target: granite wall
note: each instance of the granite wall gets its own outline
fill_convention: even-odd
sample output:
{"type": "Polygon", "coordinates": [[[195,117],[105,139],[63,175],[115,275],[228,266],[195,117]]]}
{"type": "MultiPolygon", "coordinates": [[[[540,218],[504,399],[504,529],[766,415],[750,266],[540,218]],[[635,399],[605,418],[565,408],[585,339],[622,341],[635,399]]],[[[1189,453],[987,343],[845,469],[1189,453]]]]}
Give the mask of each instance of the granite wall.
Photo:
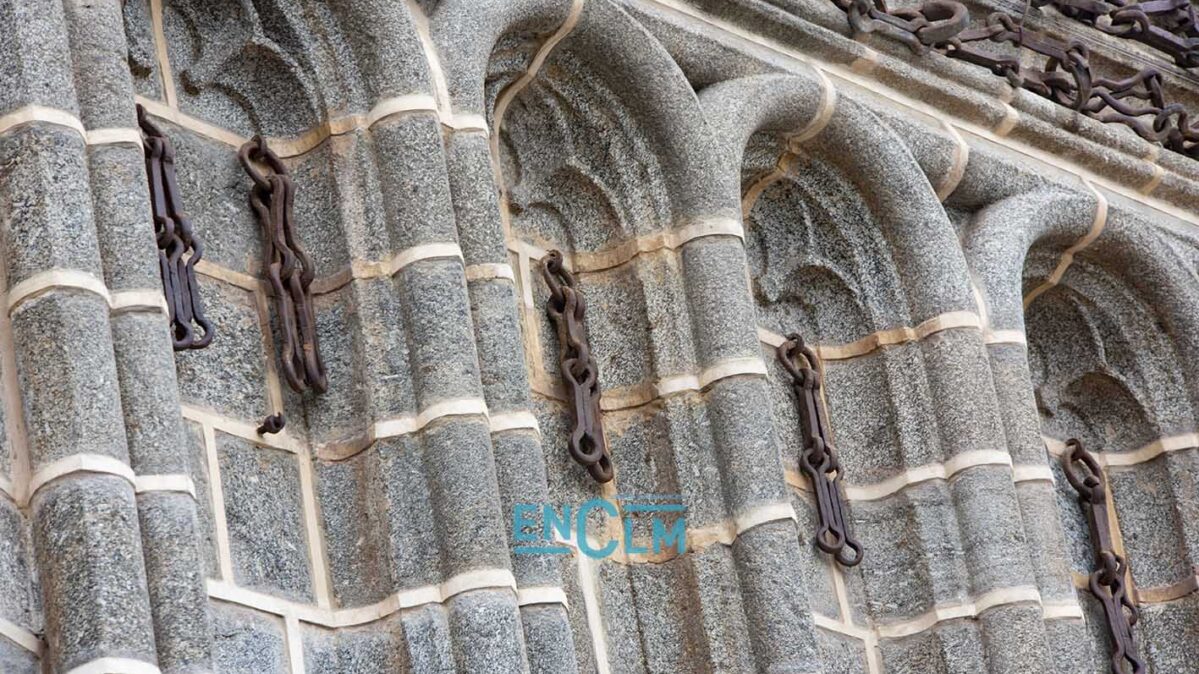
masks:
{"type": "MultiPolygon", "coordinates": [[[[0,0],[0,385],[0,673],[218,674],[448,672],[1095,673],[1111,672],[1105,619],[1086,582],[1093,563],[1087,520],[1059,466],[1065,438],[1079,437],[1105,466],[1117,547],[1128,558],[1139,646],[1151,673],[1199,673],[1199,370],[1199,164],[1043,99],[967,63],[911,52],[882,35],[852,35],[840,9],[819,0],[0,0]],[[317,268],[313,294],[329,392],[297,395],[282,383],[274,347],[281,340],[237,148],[254,134],[264,134],[295,177],[297,226],[317,268]],[[197,270],[216,338],[207,349],[173,353],[166,325],[135,103],[143,105],[176,146],[181,195],[207,250],[197,270]],[[816,345],[852,530],[867,551],[861,565],[844,570],[816,548],[813,489],[799,469],[799,416],[775,347],[796,330],[816,345]],[[538,260],[562,249],[584,295],[616,480],[599,486],[566,453],[572,418],[538,260]],[[516,504],[568,505],[673,493],[685,505],[686,551],[626,549],[596,560],[579,545],[622,537],[620,521],[592,516],[560,555],[524,554],[512,519],[516,504]],[[258,435],[261,419],[281,409],[289,421],[282,434],[258,435]]],[[[1091,43],[1097,64],[1118,74],[1150,62],[1161,67],[1172,98],[1199,107],[1194,75],[1046,9],[1032,10],[1031,26],[1091,43]]],[[[650,522],[630,514],[636,542],[646,543],[650,522]]],[[[968,5],[979,16],[1009,3],[981,0],[968,5]]]]}

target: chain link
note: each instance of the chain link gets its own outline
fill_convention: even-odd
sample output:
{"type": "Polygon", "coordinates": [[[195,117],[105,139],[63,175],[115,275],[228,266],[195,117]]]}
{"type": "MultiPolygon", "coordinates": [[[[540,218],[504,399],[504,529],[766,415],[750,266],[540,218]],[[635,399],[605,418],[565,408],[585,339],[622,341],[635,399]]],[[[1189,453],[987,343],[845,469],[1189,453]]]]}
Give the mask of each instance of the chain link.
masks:
{"type": "Polygon", "coordinates": [[[845,567],[854,567],[863,560],[863,547],[851,536],[845,519],[840,487],[842,472],[835,447],[829,440],[828,424],[821,400],[821,375],[812,367],[816,360],[815,354],[798,333],[794,333],[776,350],[777,357],[791,377],[803,435],[803,445],[799,458],[800,467],[811,481],[817,504],[819,524],[816,539],[817,546],[845,567]]]}
{"type": "Polygon", "coordinates": [[[211,344],[214,334],[213,324],[205,316],[194,267],[203,257],[204,247],[199,237],[194,233],[190,219],[183,209],[176,175],[174,147],[161,129],[150,121],[144,108],[138,104],[137,117],[142,134],[152,213],[159,256],[159,266],[168,312],[174,350],[201,349],[211,344]],[[193,324],[199,328],[199,337],[193,324]]]}
{"type": "Polygon", "coordinates": [[[1139,654],[1132,629],[1139,617],[1138,609],[1128,597],[1125,585],[1127,565],[1123,557],[1115,552],[1108,518],[1106,490],[1100,465],[1076,438],[1066,442],[1067,452],[1062,458],[1063,468],[1066,478],[1079,495],[1079,502],[1087,512],[1097,567],[1089,577],[1089,587],[1092,593],[1101,603],[1107,620],[1112,649],[1111,670],[1113,674],[1144,674],[1147,670],[1139,654]]]}
{"type": "MultiPolygon", "coordinates": [[[[972,28],[966,6],[953,0],[927,0],[916,7],[888,10],[884,0],[834,0],[856,32],[867,33],[877,31],[903,42],[918,54],[930,47],[950,57],[980,65],[1006,78],[1013,87],[1022,88],[1103,122],[1124,124],[1144,139],[1193,158],[1199,158],[1199,123],[1182,105],[1165,99],[1163,75],[1155,68],[1145,68],[1123,80],[1100,77],[1092,69],[1088,47],[1076,40],[1065,42],[1023,31],[1022,19],[1002,12],[991,13],[982,25],[972,28]],[[1044,58],[1039,68],[1022,66],[1018,53],[997,55],[979,45],[988,42],[1029,50],[1044,58]]],[[[1064,13],[1088,22],[1110,34],[1136,39],[1170,53],[1181,66],[1199,65],[1199,35],[1196,31],[1194,12],[1187,0],[1160,0],[1122,5],[1095,0],[1033,0],[1037,7],[1052,3],[1064,13]]]]}
{"type": "Polygon", "coordinates": [[[579,291],[575,277],[565,268],[562,253],[556,250],[550,252],[541,260],[543,276],[551,292],[547,305],[547,313],[557,328],[560,357],[560,368],[573,403],[575,424],[569,443],[569,453],[600,484],[613,479],[613,468],[603,429],[597,366],[591,354],[585,323],[586,301],[579,291]]]}
{"type": "MultiPolygon", "coordinates": [[[[320,354],[310,288],[315,275],[313,262],[299,242],[293,216],[294,184],[280,158],[268,148],[261,136],[256,136],[239,149],[239,160],[254,183],[248,200],[262,228],[265,247],[263,268],[273,296],[282,341],[280,359],[284,376],[290,387],[299,393],[311,390],[319,394],[327,390],[327,376],[320,354]],[[271,170],[265,175],[256,168],[255,162],[260,162],[271,170]]],[[[277,432],[282,429],[285,420],[281,412],[265,420],[261,432],[277,432]]]]}

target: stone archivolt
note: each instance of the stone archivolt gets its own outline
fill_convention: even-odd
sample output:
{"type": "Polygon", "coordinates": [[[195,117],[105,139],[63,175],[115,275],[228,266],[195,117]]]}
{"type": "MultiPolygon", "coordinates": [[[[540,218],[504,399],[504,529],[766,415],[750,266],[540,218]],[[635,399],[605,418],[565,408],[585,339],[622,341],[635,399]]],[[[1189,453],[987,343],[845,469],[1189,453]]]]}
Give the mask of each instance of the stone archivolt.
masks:
{"type": "MultiPolygon", "coordinates": [[[[1131,134],[1014,94],[998,102],[992,81],[961,65],[819,32],[830,16],[800,6],[762,22],[763,3],[648,0],[235,1],[88,3],[0,3],[0,16],[15,27],[0,47],[0,91],[0,237],[7,299],[0,329],[4,429],[0,469],[0,672],[124,672],[1107,671],[1099,612],[1083,583],[1091,562],[1086,525],[1057,466],[1061,440],[1077,435],[1100,457],[1141,617],[1134,630],[1153,672],[1196,672],[1186,649],[1199,615],[1195,403],[1197,170],[1131,134]],[[265,133],[298,184],[296,210],[318,277],[311,286],[329,392],[299,396],[281,385],[258,234],[235,149],[252,134],[265,133]],[[134,102],[142,102],[175,145],[183,201],[206,245],[200,289],[217,337],[207,350],[174,355],[164,322],[134,102]],[[689,533],[686,553],[587,555],[517,555],[511,529],[513,503],[580,504],[596,496],[681,494],[689,533]],[[815,549],[812,492],[796,467],[796,409],[772,347],[794,330],[816,345],[852,530],[867,552],[856,568],[838,569],[815,549]],[[570,424],[537,259],[561,248],[585,295],[615,480],[600,488],[565,453],[570,424]],[[290,421],[280,435],[257,435],[260,418],[281,409],[290,421]]],[[[606,540],[612,523],[593,522],[584,535],[606,540]]]]}

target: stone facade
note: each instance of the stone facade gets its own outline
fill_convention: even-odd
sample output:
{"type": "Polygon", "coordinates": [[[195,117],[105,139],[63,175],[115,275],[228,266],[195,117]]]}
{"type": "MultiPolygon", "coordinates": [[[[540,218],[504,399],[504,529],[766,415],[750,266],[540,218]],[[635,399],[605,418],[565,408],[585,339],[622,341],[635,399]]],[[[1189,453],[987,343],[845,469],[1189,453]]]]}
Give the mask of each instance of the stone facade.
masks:
{"type": "MultiPolygon", "coordinates": [[[[1140,653],[1155,674],[1199,673],[1199,169],[1196,160],[1050,101],[976,66],[875,33],[857,35],[831,0],[0,0],[0,268],[6,300],[0,322],[0,671],[4,674],[219,674],[449,672],[1108,673],[1107,623],[1086,581],[1094,562],[1087,520],[1059,466],[1064,439],[1079,437],[1105,467],[1116,547],[1128,558],[1140,653]],[[262,133],[295,177],[297,225],[318,272],[312,288],[329,392],[297,395],[282,384],[275,348],[281,336],[262,271],[263,242],[236,149],[262,133]],[[135,102],[142,105],[176,145],[182,198],[206,247],[198,278],[217,337],[207,349],[174,353],[167,329],[135,102]],[[816,548],[813,489],[799,469],[800,419],[775,347],[795,330],[816,345],[851,528],[866,550],[862,564],[845,570],[816,548]],[[572,421],[539,261],[551,248],[563,250],[584,295],[616,480],[598,485],[565,451],[572,421]],[[620,539],[620,520],[594,516],[562,555],[522,554],[513,516],[517,504],[570,504],[674,493],[685,507],[686,551],[620,549],[601,559],[579,553],[580,542],[620,539]],[[289,421],[282,434],[258,435],[261,419],[282,409],[289,421]]],[[[1199,113],[1199,80],[1147,46],[1105,34],[1044,7],[1030,9],[1029,27],[1089,45],[1092,65],[1112,77],[1158,67],[1170,100],[1199,113]]],[[[1026,10],[1013,0],[969,0],[970,16],[1026,10]]]]}

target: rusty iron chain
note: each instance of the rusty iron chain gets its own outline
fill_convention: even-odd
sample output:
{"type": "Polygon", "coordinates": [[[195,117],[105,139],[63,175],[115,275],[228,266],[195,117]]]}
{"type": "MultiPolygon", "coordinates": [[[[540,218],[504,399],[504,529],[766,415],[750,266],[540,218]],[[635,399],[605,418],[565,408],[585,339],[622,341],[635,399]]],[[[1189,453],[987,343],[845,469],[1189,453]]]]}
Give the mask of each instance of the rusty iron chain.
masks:
{"type": "Polygon", "coordinates": [[[212,322],[206,318],[194,267],[203,257],[204,247],[183,207],[176,174],[174,147],[161,129],[150,120],[144,108],[137,105],[137,118],[142,134],[152,213],[159,256],[159,266],[168,313],[174,350],[201,349],[210,344],[215,334],[212,322]]]}
{"type": "MultiPolygon", "coordinates": [[[[299,394],[309,390],[322,394],[327,388],[327,376],[320,354],[310,287],[315,276],[314,264],[299,241],[293,217],[295,186],[284,164],[260,136],[256,136],[239,149],[239,159],[254,184],[250,192],[249,202],[262,228],[265,245],[263,269],[273,296],[282,341],[280,359],[284,376],[290,387],[299,394]],[[257,169],[255,163],[262,163],[271,170],[267,175],[257,169]]],[[[265,419],[260,431],[270,433],[282,430],[285,416],[280,412],[265,419]]]]}
{"type": "Polygon", "coordinates": [[[863,547],[851,536],[845,517],[841,493],[842,469],[837,456],[837,451],[830,440],[828,421],[821,400],[821,375],[813,366],[816,362],[815,354],[798,333],[793,333],[777,348],[776,355],[791,377],[803,435],[803,445],[799,458],[800,467],[811,481],[817,504],[818,516],[817,546],[845,567],[854,567],[863,560],[863,547]]]}
{"type": "MultiPolygon", "coordinates": [[[[1124,79],[1103,78],[1093,71],[1088,48],[1078,40],[1065,42],[1023,30],[1022,19],[1003,12],[992,12],[981,26],[972,27],[966,6],[953,0],[927,0],[917,7],[889,10],[884,0],[834,0],[856,32],[867,33],[877,31],[902,42],[919,54],[929,47],[947,56],[987,68],[994,73],[1005,77],[1013,87],[1022,88],[1102,122],[1124,124],[1144,139],[1193,158],[1199,158],[1199,120],[1180,104],[1167,101],[1161,71],[1147,67],[1124,79]],[[988,42],[1026,49],[1044,58],[1040,67],[1024,67],[1017,51],[1000,56],[980,46],[988,42]]],[[[1180,0],[1156,0],[1115,8],[1100,20],[1095,12],[1103,3],[1096,0],[1041,0],[1070,8],[1076,16],[1096,16],[1096,25],[1109,33],[1139,38],[1150,44],[1174,44],[1161,34],[1179,35],[1148,22],[1148,16],[1167,16],[1169,24],[1181,31],[1179,39],[1188,46],[1182,52],[1170,51],[1187,63],[1199,58],[1191,34],[1195,32],[1193,10],[1167,9],[1180,0]]]]}
{"type": "Polygon", "coordinates": [[[1067,452],[1062,456],[1063,469],[1067,480],[1078,493],[1079,503],[1087,513],[1097,568],[1089,577],[1089,587],[1093,595],[1101,602],[1107,622],[1112,647],[1111,670],[1113,674],[1143,674],[1147,671],[1144,662],[1139,655],[1132,628],[1139,616],[1138,610],[1129,598],[1125,586],[1126,560],[1114,550],[1107,508],[1107,494],[1101,469],[1094,456],[1085,450],[1079,440],[1071,439],[1066,442],[1067,452]]]}
{"type": "Polygon", "coordinates": [[[1199,30],[1197,26],[1195,9],[1189,0],[1150,0],[1142,2],[1127,2],[1123,0],[1032,0],[1032,5],[1038,7],[1049,5],[1065,16],[1088,24],[1107,34],[1137,41],[1170,55],[1178,66],[1188,68],[1199,67],[1199,30]]]}
{"type": "Polygon", "coordinates": [[[613,479],[613,468],[603,428],[597,365],[591,354],[585,323],[586,304],[572,273],[565,268],[562,252],[553,250],[541,260],[543,276],[551,292],[546,309],[557,330],[560,358],[560,368],[573,403],[574,425],[568,448],[571,455],[600,484],[613,479]]]}

